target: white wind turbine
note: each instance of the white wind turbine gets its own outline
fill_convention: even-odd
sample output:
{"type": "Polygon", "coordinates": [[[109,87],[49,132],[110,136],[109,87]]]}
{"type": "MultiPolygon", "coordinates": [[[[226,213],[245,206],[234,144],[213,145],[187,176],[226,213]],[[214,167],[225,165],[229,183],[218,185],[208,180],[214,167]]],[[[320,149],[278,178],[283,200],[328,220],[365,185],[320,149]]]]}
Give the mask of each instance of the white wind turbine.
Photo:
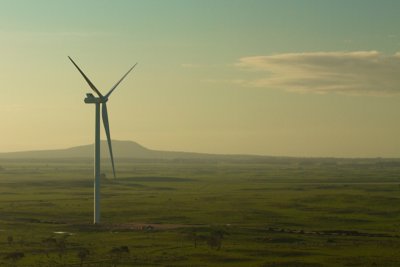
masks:
{"type": "Polygon", "coordinates": [[[131,71],[137,64],[137,63],[129,69],[127,73],[111,88],[107,94],[103,96],[99,91],[73,60],[71,57],[68,57],[82,75],[88,84],[91,88],[99,97],[95,97],[92,93],[87,93],[84,102],[87,104],[95,104],[95,140],[94,163],[94,224],[100,223],[100,103],[102,106],[102,117],[108,144],[112,166],[114,178],[116,178],[115,171],[111,140],[110,133],[107,106],[106,104],[111,94],[122,81],[131,71]]]}

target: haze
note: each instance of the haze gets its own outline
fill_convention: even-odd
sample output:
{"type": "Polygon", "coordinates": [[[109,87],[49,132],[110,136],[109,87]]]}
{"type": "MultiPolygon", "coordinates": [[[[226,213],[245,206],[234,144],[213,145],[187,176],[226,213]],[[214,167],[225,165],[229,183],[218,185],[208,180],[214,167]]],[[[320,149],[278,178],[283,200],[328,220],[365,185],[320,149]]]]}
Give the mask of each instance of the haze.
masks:
{"type": "Polygon", "coordinates": [[[83,97],[91,90],[66,57],[71,55],[101,91],[105,92],[137,61],[138,66],[116,91],[109,106],[112,139],[133,140],[151,149],[200,152],[300,156],[369,157],[400,157],[400,151],[400,95],[400,34],[399,1],[369,1],[365,0],[307,1],[187,1],[49,1],[0,1],[0,76],[2,137],[0,141],[0,152],[24,150],[61,148],[93,143],[93,107],[83,103],[83,97]]]}

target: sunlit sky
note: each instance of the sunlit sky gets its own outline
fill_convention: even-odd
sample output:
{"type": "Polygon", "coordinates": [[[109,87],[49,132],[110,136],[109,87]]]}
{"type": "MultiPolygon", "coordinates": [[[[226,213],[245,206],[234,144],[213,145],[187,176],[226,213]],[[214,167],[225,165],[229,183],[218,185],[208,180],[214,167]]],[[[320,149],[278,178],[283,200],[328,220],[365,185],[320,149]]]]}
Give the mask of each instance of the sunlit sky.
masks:
{"type": "Polygon", "coordinates": [[[90,89],[66,56],[71,56],[103,94],[135,63],[140,63],[111,96],[108,106],[112,139],[132,140],[152,149],[216,153],[235,153],[294,156],[375,157],[400,157],[400,11],[400,1],[352,0],[290,0],[241,0],[180,0],[104,1],[0,0],[0,53],[1,127],[0,152],[24,150],[63,148],[92,143],[94,139],[94,106],[84,104],[83,99],[90,89]]]}

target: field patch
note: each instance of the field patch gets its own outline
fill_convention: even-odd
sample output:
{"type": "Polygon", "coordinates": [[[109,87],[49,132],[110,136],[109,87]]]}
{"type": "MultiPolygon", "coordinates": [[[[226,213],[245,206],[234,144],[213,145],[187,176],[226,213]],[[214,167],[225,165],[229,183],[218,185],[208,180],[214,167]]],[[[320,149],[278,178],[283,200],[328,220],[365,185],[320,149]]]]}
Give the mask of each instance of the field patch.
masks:
{"type": "Polygon", "coordinates": [[[124,178],[120,179],[123,181],[142,182],[190,182],[197,181],[194,179],[187,178],[171,177],[166,177],[158,176],[160,177],[154,176],[145,176],[143,177],[132,177],[124,178]]]}

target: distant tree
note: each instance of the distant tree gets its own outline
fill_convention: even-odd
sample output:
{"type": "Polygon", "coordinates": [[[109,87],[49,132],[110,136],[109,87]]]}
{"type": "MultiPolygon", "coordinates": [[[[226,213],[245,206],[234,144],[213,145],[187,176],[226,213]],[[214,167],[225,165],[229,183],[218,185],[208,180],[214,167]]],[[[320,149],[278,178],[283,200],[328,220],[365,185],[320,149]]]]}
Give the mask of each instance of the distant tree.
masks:
{"type": "Polygon", "coordinates": [[[191,240],[189,241],[193,241],[193,244],[196,249],[198,244],[198,243],[202,238],[203,237],[199,235],[195,230],[193,230],[189,231],[186,235],[186,239],[191,240]]]}
{"type": "Polygon", "coordinates": [[[15,265],[17,261],[21,259],[25,256],[23,252],[13,252],[6,254],[4,258],[5,260],[9,260],[13,262],[14,266],[15,265]]]}
{"type": "Polygon", "coordinates": [[[208,243],[209,247],[215,249],[220,250],[222,246],[222,239],[219,237],[214,235],[210,235],[212,236],[209,236],[207,240],[207,245],[208,243]]]}
{"type": "Polygon", "coordinates": [[[225,238],[224,237],[227,233],[225,230],[221,229],[217,229],[213,231],[212,234],[213,235],[219,237],[221,239],[225,238]]]}
{"type": "Polygon", "coordinates": [[[115,247],[111,249],[109,253],[111,261],[113,267],[117,267],[117,263],[118,264],[125,258],[129,255],[130,251],[128,247],[129,246],[122,246],[118,247],[115,247]]]}
{"type": "Polygon", "coordinates": [[[220,250],[222,246],[222,241],[227,233],[227,232],[221,229],[214,229],[210,234],[210,235],[207,240],[207,244],[208,244],[210,248],[214,248],[215,249],[220,250]]]}
{"type": "Polygon", "coordinates": [[[8,236],[7,239],[8,246],[9,244],[11,246],[13,242],[14,238],[13,240],[13,236],[8,236]]]}
{"type": "Polygon", "coordinates": [[[89,256],[90,252],[88,249],[84,248],[83,248],[78,251],[77,255],[80,260],[80,266],[82,267],[83,265],[83,263],[87,258],[89,256]]]}
{"type": "Polygon", "coordinates": [[[56,243],[56,247],[58,251],[58,255],[60,259],[62,259],[67,247],[67,239],[68,235],[64,235],[59,239],[58,239],[56,243]]]}
{"type": "Polygon", "coordinates": [[[42,244],[47,248],[46,252],[46,256],[49,257],[49,250],[51,249],[55,249],[57,246],[57,239],[53,237],[50,237],[42,240],[42,244]]]}
{"type": "Polygon", "coordinates": [[[63,261],[63,257],[66,252],[67,248],[67,238],[70,236],[66,235],[62,235],[61,237],[57,239],[54,237],[50,237],[42,240],[42,244],[47,248],[46,253],[46,255],[49,259],[49,252],[54,251],[58,254],[58,257],[61,262],[63,261]]]}
{"type": "Polygon", "coordinates": [[[189,231],[191,232],[187,233],[186,238],[192,241],[193,241],[194,246],[196,249],[197,245],[197,233],[194,231],[189,231]]]}

